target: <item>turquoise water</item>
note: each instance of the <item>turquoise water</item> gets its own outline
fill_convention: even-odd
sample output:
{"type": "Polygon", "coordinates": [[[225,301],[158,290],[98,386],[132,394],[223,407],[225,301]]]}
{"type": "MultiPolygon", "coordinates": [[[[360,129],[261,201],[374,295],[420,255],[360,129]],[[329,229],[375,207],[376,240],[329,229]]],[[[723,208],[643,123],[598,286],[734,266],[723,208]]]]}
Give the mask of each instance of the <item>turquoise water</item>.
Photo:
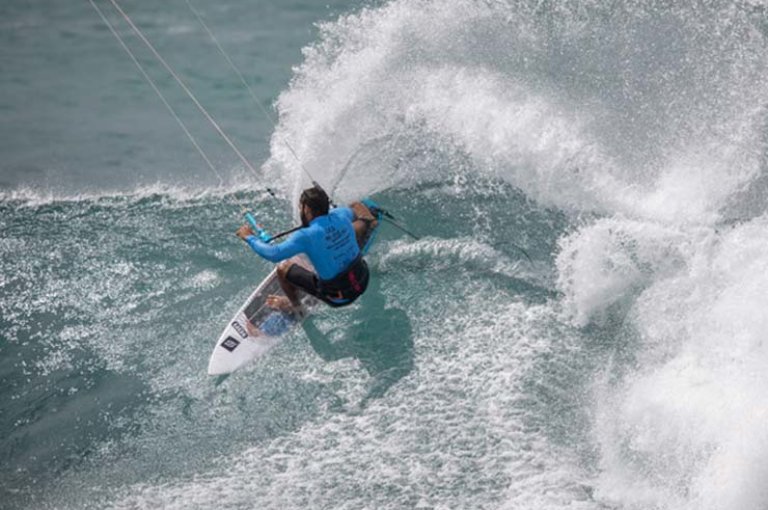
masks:
{"type": "Polygon", "coordinates": [[[183,1],[121,3],[256,167],[254,175],[237,159],[106,3],[99,1],[224,177],[222,182],[210,171],[88,3],[4,2],[0,12],[0,508],[255,508],[768,509],[768,436],[765,431],[768,354],[768,230],[765,146],[768,62],[765,8],[759,3],[717,2],[703,4],[430,1],[352,2],[193,2],[252,85],[259,101],[279,117],[276,128],[259,112],[183,1]],[[233,235],[246,205],[274,232],[295,224],[295,201],[308,180],[286,140],[307,170],[342,202],[370,195],[422,238],[418,241],[387,225],[369,258],[373,285],[356,305],[340,310],[324,309],[264,358],[226,379],[206,376],[207,359],[225,323],[272,266],[254,255],[233,235]]]}

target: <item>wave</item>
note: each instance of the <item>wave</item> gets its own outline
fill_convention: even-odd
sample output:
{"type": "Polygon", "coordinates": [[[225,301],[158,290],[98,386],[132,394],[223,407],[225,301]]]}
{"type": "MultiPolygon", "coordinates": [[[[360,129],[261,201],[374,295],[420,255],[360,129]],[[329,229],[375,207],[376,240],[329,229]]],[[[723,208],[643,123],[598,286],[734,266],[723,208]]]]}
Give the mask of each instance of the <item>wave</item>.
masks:
{"type": "MultiPolygon", "coordinates": [[[[759,246],[765,236],[765,158],[768,50],[763,6],[729,1],[694,4],[576,2],[564,6],[546,2],[402,1],[363,10],[322,26],[319,41],[305,50],[305,61],[279,100],[280,124],[272,141],[271,169],[282,171],[297,193],[303,178],[281,144],[281,139],[299,140],[298,151],[324,182],[337,182],[342,167],[349,180],[338,185],[340,194],[452,179],[456,172],[505,180],[542,206],[566,211],[577,225],[561,239],[555,269],[563,322],[613,338],[611,366],[595,374],[592,429],[599,459],[593,477],[596,500],[627,508],[759,508],[768,504],[764,485],[766,441],[756,422],[765,411],[758,394],[765,390],[763,335],[765,254],[759,246]]],[[[479,259],[503,273],[514,273],[495,252],[474,246],[450,247],[457,239],[391,248],[401,257],[414,250],[473,263],[479,259]]]]}

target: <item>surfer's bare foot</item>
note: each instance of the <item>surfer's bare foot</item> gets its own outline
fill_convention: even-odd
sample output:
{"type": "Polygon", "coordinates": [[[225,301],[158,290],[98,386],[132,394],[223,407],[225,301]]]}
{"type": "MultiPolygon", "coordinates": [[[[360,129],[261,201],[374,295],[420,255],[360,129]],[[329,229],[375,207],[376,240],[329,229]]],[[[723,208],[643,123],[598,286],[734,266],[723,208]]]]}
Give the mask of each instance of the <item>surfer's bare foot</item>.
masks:
{"type": "Polygon", "coordinates": [[[294,306],[288,298],[284,296],[272,295],[267,297],[266,304],[270,307],[274,309],[286,312],[293,312],[295,308],[294,306]]]}

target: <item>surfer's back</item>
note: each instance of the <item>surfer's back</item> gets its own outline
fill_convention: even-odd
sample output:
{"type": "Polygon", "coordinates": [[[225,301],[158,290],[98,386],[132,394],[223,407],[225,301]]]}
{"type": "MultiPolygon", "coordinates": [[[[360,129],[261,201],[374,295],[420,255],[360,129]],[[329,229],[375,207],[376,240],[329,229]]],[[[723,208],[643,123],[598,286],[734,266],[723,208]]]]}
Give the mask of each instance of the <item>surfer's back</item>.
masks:
{"type": "Polygon", "coordinates": [[[345,206],[330,210],[327,214],[314,218],[307,227],[297,232],[293,236],[301,236],[302,250],[309,258],[315,268],[321,280],[331,280],[347,268],[360,254],[353,225],[354,215],[353,210],[345,206]]]}

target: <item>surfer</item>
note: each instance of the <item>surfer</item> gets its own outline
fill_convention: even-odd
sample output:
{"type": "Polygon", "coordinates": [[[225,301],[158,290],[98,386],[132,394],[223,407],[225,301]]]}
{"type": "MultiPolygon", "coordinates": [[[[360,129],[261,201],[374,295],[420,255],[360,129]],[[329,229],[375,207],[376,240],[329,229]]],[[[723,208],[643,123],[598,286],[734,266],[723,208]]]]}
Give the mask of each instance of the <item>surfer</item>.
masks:
{"type": "Polygon", "coordinates": [[[345,306],[355,301],[366,289],[369,277],[368,267],[363,259],[360,247],[365,243],[368,232],[376,226],[376,219],[364,204],[356,202],[349,207],[338,207],[331,210],[329,197],[322,188],[317,186],[303,190],[299,205],[302,227],[291,235],[286,241],[275,245],[268,244],[255,235],[248,225],[241,226],[235,234],[242,239],[260,256],[272,262],[281,262],[277,268],[278,279],[285,296],[268,296],[267,305],[276,309],[301,312],[300,290],[318,298],[333,307],[345,306]],[[306,254],[317,272],[312,272],[290,258],[301,253],[306,254]]]}

